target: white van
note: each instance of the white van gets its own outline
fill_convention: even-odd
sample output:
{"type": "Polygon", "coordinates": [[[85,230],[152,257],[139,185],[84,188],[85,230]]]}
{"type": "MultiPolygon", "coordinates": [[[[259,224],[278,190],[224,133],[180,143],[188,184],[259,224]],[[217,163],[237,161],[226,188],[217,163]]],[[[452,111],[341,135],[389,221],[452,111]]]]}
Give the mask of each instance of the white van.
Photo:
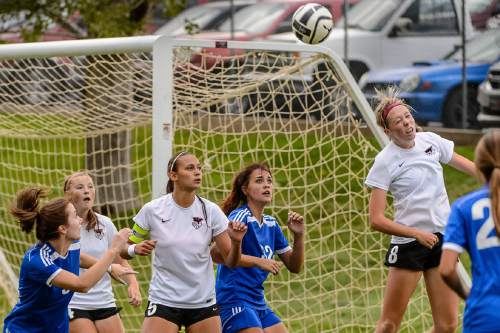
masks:
{"type": "MultiPolygon", "coordinates": [[[[461,32],[464,25],[461,18],[462,6],[462,0],[363,0],[348,11],[348,55],[350,68],[353,75],[357,81],[367,70],[410,65],[415,62],[439,58],[450,52],[455,45],[461,44],[461,32]]],[[[331,35],[320,45],[330,48],[342,57],[344,56],[344,20],[340,20],[332,31],[331,35]]],[[[293,33],[271,35],[268,40],[277,41],[299,42],[293,33]]],[[[466,39],[470,38],[473,32],[470,16],[466,8],[465,22],[466,30],[466,39]]]]}

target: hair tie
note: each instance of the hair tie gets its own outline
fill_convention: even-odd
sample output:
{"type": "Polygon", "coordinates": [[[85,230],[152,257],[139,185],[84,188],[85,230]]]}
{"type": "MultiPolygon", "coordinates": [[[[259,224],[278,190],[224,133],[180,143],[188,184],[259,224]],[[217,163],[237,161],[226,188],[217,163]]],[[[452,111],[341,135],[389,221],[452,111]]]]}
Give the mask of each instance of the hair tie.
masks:
{"type": "Polygon", "coordinates": [[[384,108],[382,112],[382,118],[385,123],[386,121],[386,119],[390,111],[396,107],[401,105],[405,105],[402,102],[398,101],[391,103],[384,107],[384,108]]]}

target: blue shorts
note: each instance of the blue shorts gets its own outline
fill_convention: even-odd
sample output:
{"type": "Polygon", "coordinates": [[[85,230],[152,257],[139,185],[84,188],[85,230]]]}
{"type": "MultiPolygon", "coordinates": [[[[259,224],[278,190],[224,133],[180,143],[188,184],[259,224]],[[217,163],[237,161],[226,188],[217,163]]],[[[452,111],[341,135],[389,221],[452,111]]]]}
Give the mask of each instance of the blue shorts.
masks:
{"type": "Polygon", "coordinates": [[[230,307],[220,306],[220,314],[222,325],[222,333],[234,333],[247,328],[257,327],[263,329],[272,326],[281,322],[280,318],[267,306],[265,308],[259,309],[254,308],[243,303],[230,307]]]}

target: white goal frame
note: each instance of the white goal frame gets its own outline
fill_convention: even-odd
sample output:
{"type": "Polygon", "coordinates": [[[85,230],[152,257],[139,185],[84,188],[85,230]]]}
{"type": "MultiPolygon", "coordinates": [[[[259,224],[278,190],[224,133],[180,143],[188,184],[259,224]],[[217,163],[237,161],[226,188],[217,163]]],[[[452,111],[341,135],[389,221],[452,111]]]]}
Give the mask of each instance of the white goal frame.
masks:
{"type": "MultiPolygon", "coordinates": [[[[347,83],[346,87],[350,92],[354,103],[362,115],[368,127],[382,147],[389,142],[387,137],[376,123],[375,115],[354,79],[339,55],[327,48],[321,46],[285,43],[227,41],[220,42],[205,40],[182,40],[172,39],[165,36],[143,36],[135,37],[82,40],[0,45],[0,59],[14,59],[63,56],[92,55],[128,52],[151,52],[153,56],[152,127],[153,136],[152,140],[153,148],[152,183],[152,198],[158,197],[162,192],[167,181],[167,164],[172,154],[173,142],[173,118],[172,97],[173,83],[172,56],[174,48],[185,46],[204,48],[215,48],[220,46],[229,48],[291,52],[309,52],[323,53],[332,59],[332,64],[340,77],[347,83]]],[[[17,277],[5,259],[4,252],[0,249],[0,284],[5,290],[12,306],[17,300],[17,277]]],[[[462,279],[470,284],[467,274],[463,275],[465,271],[462,266],[462,279]]]]}

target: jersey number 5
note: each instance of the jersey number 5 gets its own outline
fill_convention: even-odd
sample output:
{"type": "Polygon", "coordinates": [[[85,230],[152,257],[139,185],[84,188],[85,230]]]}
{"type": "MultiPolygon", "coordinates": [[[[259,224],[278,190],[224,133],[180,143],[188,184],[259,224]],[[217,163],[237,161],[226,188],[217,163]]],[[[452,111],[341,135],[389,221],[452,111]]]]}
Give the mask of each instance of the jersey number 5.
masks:
{"type": "Polygon", "coordinates": [[[476,237],[476,241],[478,250],[485,249],[492,247],[500,247],[500,242],[496,234],[488,237],[494,228],[495,228],[493,219],[491,215],[491,202],[489,198],[483,198],[475,203],[472,207],[472,218],[475,220],[480,220],[484,219],[484,209],[487,208],[489,213],[489,216],[479,230],[476,237]]]}

